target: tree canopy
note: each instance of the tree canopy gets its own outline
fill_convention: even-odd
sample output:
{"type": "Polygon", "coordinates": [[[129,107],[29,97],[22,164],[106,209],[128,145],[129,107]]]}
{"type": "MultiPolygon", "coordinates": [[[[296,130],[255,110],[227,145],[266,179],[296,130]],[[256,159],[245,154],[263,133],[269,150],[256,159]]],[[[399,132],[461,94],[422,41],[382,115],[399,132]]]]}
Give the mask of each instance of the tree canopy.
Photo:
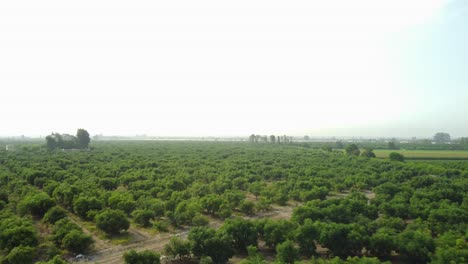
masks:
{"type": "Polygon", "coordinates": [[[76,135],[76,136],[65,134],[53,133],[47,136],[46,137],[46,145],[49,150],[60,149],[84,149],[88,148],[90,141],[90,136],[88,132],[84,129],[78,129],[76,135]]]}

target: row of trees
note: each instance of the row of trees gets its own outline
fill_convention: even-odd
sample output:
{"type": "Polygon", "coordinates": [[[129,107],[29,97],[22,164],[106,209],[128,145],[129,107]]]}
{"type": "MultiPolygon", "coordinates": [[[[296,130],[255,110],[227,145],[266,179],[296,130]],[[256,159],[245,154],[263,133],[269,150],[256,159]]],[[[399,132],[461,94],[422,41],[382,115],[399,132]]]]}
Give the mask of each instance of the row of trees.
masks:
{"type": "MultiPolygon", "coordinates": [[[[188,240],[190,253],[199,252],[200,260],[227,258],[222,256],[210,256],[219,252],[197,251],[195,244],[217,248],[228,245],[236,255],[247,246],[263,245],[275,252],[277,259],[286,262],[286,252],[297,252],[306,259],[306,252],[315,252],[313,246],[326,248],[332,256],[352,259],[363,254],[385,260],[390,251],[415,262],[457,263],[466,251],[464,237],[466,233],[468,218],[466,179],[468,175],[467,162],[394,162],[345,154],[340,151],[327,151],[299,148],[295,145],[281,145],[191,142],[95,142],[92,151],[62,152],[36,148],[20,149],[14,152],[0,151],[0,209],[6,221],[20,224],[0,226],[0,238],[19,237],[21,232],[38,239],[24,245],[5,240],[5,248],[0,251],[0,258],[6,258],[12,251],[11,260],[18,252],[35,251],[34,261],[51,260],[56,256],[86,248],[88,238],[71,224],[66,215],[73,214],[81,218],[94,230],[110,239],[134,225],[163,232],[181,227],[197,230],[200,235],[209,234],[210,240],[199,239],[193,234],[188,240]],[[302,204],[294,210],[292,219],[247,221],[231,220],[233,216],[256,216],[271,209],[273,204],[280,205],[302,204]],[[227,221],[220,230],[209,231],[211,218],[227,221]],[[33,221],[47,223],[39,233],[33,221]],[[362,195],[363,191],[375,193],[375,198],[362,195]],[[252,232],[239,232],[247,228],[256,227],[252,232]],[[14,225],[27,227],[12,231],[14,225]],[[237,240],[243,233],[246,237],[237,240]],[[79,241],[78,246],[70,241],[79,241]]],[[[261,258],[261,253],[251,253],[246,262],[261,258]]]]}
{"type": "Polygon", "coordinates": [[[71,135],[67,134],[52,133],[51,135],[46,136],[46,145],[49,150],[58,149],[83,149],[88,148],[90,141],[90,135],[86,130],[82,129],[78,129],[76,135],[76,136],[71,135]]]}
{"type": "Polygon", "coordinates": [[[273,143],[271,144],[279,143],[277,144],[286,143],[291,143],[293,142],[293,138],[289,136],[284,135],[282,136],[278,136],[272,135],[268,136],[264,135],[257,135],[253,134],[249,136],[249,142],[253,143],[257,143],[261,142],[266,143],[273,143]]]}

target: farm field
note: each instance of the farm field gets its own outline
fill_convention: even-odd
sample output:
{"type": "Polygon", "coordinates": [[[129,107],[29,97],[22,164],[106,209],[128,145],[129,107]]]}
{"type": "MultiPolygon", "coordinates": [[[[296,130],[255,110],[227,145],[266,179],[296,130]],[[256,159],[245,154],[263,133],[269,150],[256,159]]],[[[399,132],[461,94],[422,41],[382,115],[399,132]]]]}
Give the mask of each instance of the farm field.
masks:
{"type": "Polygon", "coordinates": [[[387,150],[377,149],[373,151],[378,158],[387,158],[391,152],[396,152],[400,153],[404,155],[406,159],[424,159],[439,160],[437,159],[446,160],[468,160],[468,151],[464,150],[403,150],[405,149],[397,150],[387,150]]]}
{"type": "Polygon", "coordinates": [[[129,259],[152,259],[158,263],[161,255],[167,263],[181,261],[192,263],[291,263],[295,261],[326,264],[357,263],[461,263],[467,252],[468,194],[468,166],[466,161],[433,160],[401,162],[347,155],[343,152],[301,148],[293,144],[275,144],[220,142],[119,141],[92,142],[90,149],[69,151],[51,150],[37,144],[25,145],[12,151],[0,150],[0,260],[7,264],[41,262],[51,264],[71,262],[92,263],[133,263],[129,259]]]}

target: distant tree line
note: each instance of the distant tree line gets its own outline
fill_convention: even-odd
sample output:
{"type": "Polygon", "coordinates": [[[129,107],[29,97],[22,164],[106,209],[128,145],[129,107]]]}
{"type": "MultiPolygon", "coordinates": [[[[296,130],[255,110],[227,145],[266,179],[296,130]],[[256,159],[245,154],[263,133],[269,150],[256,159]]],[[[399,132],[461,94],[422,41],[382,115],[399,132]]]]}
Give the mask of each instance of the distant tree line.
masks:
{"type": "Polygon", "coordinates": [[[88,148],[90,141],[90,136],[88,132],[84,129],[78,129],[76,135],[76,136],[71,135],[67,134],[52,133],[51,135],[46,136],[46,145],[49,150],[57,149],[83,149],[88,148]]]}
{"type": "Polygon", "coordinates": [[[259,135],[251,134],[249,137],[249,142],[254,143],[270,143],[274,144],[275,143],[279,144],[284,143],[292,143],[293,141],[293,137],[285,135],[280,136],[270,135],[271,136],[263,135],[259,135]]]}

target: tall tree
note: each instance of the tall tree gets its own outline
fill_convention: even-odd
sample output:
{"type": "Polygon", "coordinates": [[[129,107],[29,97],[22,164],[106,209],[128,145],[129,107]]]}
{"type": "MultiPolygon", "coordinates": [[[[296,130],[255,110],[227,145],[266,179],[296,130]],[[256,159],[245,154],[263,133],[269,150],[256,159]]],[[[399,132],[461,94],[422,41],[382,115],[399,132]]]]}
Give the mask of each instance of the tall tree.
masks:
{"type": "Polygon", "coordinates": [[[350,156],[358,156],[360,155],[360,151],[358,146],[355,144],[349,144],[351,145],[347,145],[345,151],[346,149],[346,154],[350,156]]]}
{"type": "Polygon", "coordinates": [[[270,135],[270,143],[275,143],[276,141],[276,137],[274,135],[270,135]]]}
{"type": "Polygon", "coordinates": [[[433,137],[433,139],[435,142],[442,143],[450,142],[451,141],[451,137],[450,134],[443,132],[437,132],[433,137]]]}
{"type": "Polygon", "coordinates": [[[88,148],[88,147],[90,140],[90,136],[88,132],[84,129],[78,129],[76,134],[77,140],[78,138],[78,143],[81,148],[88,148]]]}

